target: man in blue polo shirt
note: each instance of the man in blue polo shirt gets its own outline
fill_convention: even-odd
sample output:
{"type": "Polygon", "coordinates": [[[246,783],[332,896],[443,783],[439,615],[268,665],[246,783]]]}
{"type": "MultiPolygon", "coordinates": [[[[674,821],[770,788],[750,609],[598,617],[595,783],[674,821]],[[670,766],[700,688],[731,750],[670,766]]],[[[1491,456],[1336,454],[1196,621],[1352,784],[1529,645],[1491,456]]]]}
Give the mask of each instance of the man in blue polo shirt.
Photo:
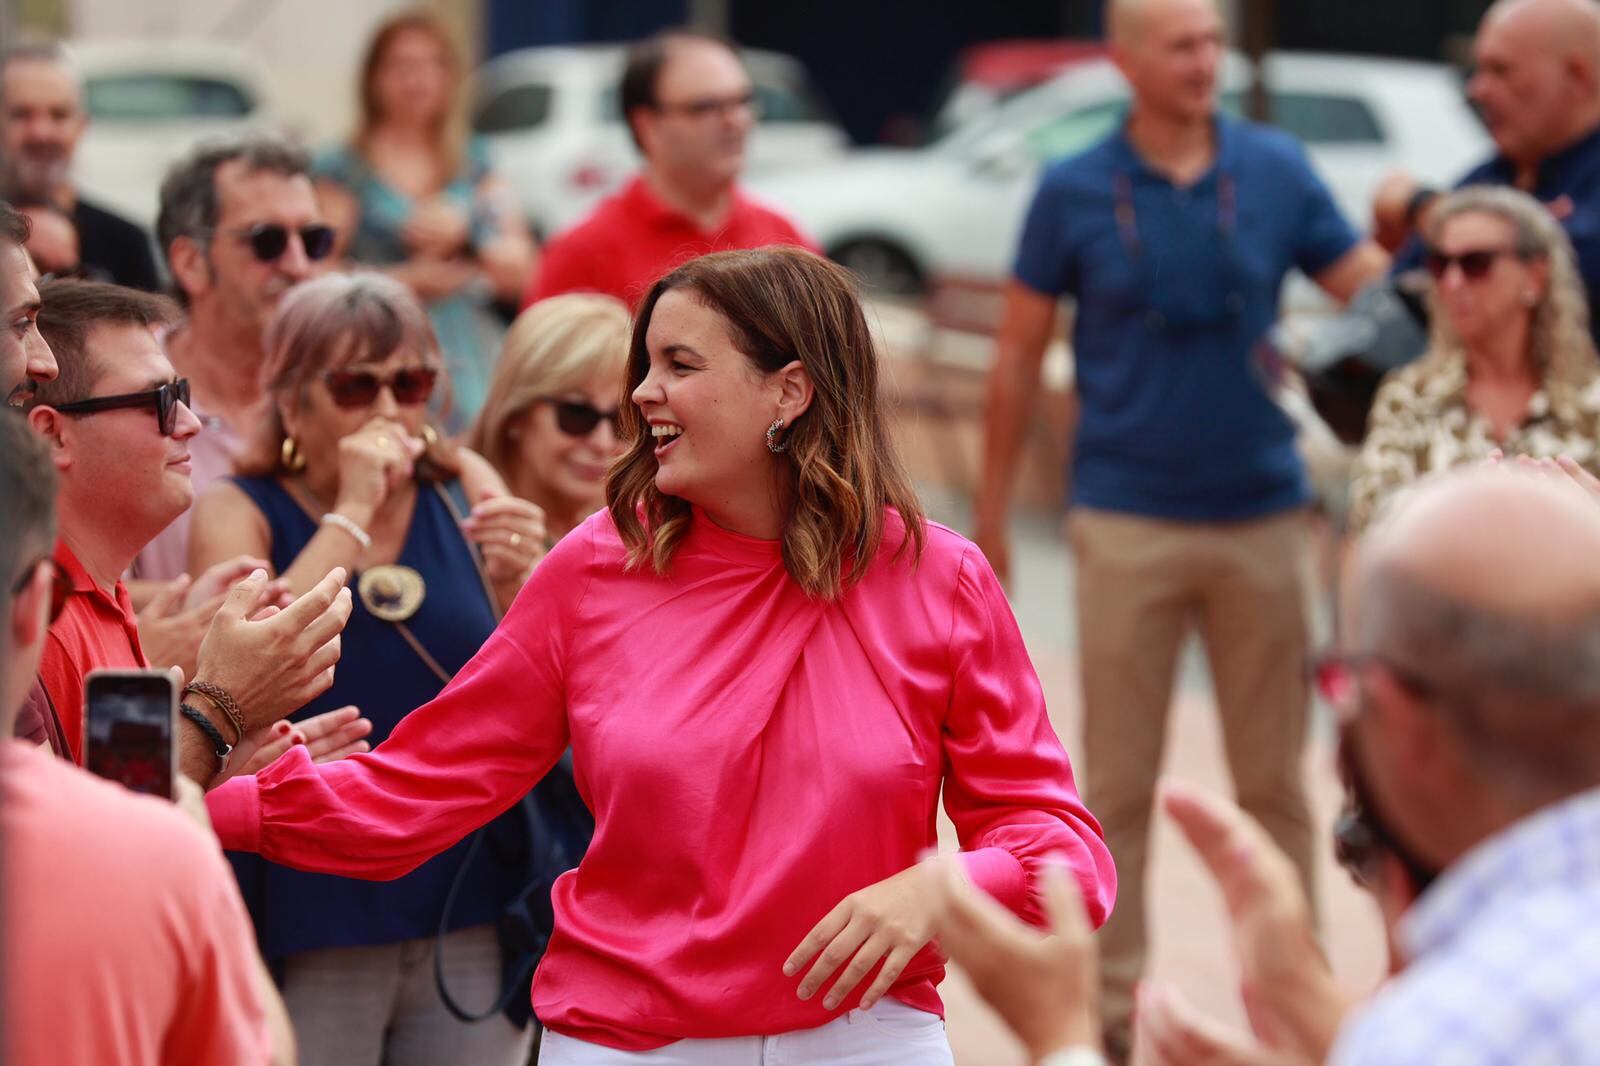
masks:
{"type": "MultiPolygon", "coordinates": [[[[1476,69],[1468,88],[1496,145],[1496,155],[1461,178],[1457,185],[1513,185],[1544,202],[1573,243],[1592,307],[1600,296],[1600,6],[1593,0],[1497,0],[1481,19],[1474,43],[1476,69]]],[[[1406,174],[1396,174],[1387,179],[1374,202],[1374,228],[1378,238],[1393,247],[1405,242],[1396,259],[1397,270],[1422,266],[1423,243],[1410,233],[1436,192],[1422,188],[1406,174]]],[[[1591,316],[1591,328],[1600,340],[1600,319],[1591,316]]]]}
{"type": "Polygon", "coordinates": [[[1079,418],[1074,455],[1069,535],[1075,552],[1085,719],[1085,797],[1102,824],[1119,869],[1120,899],[1102,934],[1105,1031],[1112,1056],[1126,1054],[1132,986],[1142,969],[1145,925],[1142,895],[1150,816],[1177,656],[1184,637],[1196,623],[1207,645],[1233,774],[1241,803],[1295,859],[1310,885],[1312,831],[1299,767],[1310,700],[1303,671],[1308,650],[1306,484],[1291,423],[1271,398],[1256,352],[1276,317],[1283,277],[1297,266],[1342,301],[1387,268],[1387,256],[1344,221],[1297,143],[1279,131],[1227,119],[1216,110],[1215,89],[1224,33],[1213,0],[1112,0],[1108,10],[1113,57],[1131,85],[1134,100],[1126,124],[1101,144],[1046,171],[1026,221],[991,374],[985,471],[977,505],[977,539],[1004,577],[1007,508],[1023,430],[1061,295],[1076,298],[1074,340],[1079,418]]]}

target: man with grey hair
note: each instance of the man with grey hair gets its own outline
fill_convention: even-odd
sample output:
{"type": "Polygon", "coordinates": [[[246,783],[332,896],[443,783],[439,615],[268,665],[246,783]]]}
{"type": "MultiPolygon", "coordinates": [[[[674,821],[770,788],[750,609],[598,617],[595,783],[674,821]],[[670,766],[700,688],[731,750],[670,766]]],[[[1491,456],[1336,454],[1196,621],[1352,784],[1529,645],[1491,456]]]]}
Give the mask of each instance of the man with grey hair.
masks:
{"type": "MultiPolygon", "coordinates": [[[[193,408],[205,429],[191,445],[194,491],[203,492],[213,480],[231,473],[242,435],[265,416],[260,379],[263,331],[285,291],[323,269],[333,249],[333,231],[324,220],[308,171],[310,162],[304,151],[270,134],[251,134],[240,138],[202,143],[170,169],[162,185],[157,234],[187,318],[165,335],[165,352],[179,375],[191,381],[193,408]]],[[[140,553],[134,572],[138,579],[169,582],[186,574],[188,566],[188,516],[186,512],[140,553]]],[[[146,599],[143,589],[134,588],[136,603],[146,599]]]]}
{"type": "MultiPolygon", "coordinates": [[[[150,291],[159,289],[160,279],[148,236],[139,226],[83,198],[72,183],[70,173],[73,156],[88,123],[82,83],[66,52],[58,45],[28,45],[0,52],[0,194],[46,223],[56,222],[58,212],[76,233],[76,241],[61,241],[54,247],[36,249],[40,259],[57,268],[71,264],[92,277],[150,291]]],[[[34,240],[41,241],[59,228],[48,224],[36,228],[34,240]]]]}
{"type": "MultiPolygon", "coordinates": [[[[1138,1021],[1141,1064],[1329,1062],[1342,1066],[1600,1062],[1600,585],[1600,509],[1594,496],[1564,480],[1522,470],[1479,467],[1430,479],[1400,498],[1356,548],[1342,593],[1341,651],[1317,664],[1318,685],[1339,714],[1341,758],[1358,811],[1338,832],[1347,865],[1379,897],[1401,970],[1363,1007],[1346,1005],[1315,942],[1306,901],[1288,861],[1257,826],[1231,806],[1184,789],[1169,789],[1166,805],[1219,883],[1232,923],[1255,1039],[1229,1033],[1157,987],[1141,995],[1138,1021]]],[[[1083,1002],[1047,1001],[1031,989],[1064,986],[1045,975],[1093,967],[1088,939],[1041,962],[1037,937],[973,910],[952,892],[955,935],[940,940],[1007,1018],[1030,1022],[1035,1054],[1043,1057],[1082,1035],[1083,1002]],[[1036,981],[1005,980],[1030,963],[1036,981]],[[1061,1016],[1058,1024],[1039,1024],[1039,1015],[1061,1016]]]]}

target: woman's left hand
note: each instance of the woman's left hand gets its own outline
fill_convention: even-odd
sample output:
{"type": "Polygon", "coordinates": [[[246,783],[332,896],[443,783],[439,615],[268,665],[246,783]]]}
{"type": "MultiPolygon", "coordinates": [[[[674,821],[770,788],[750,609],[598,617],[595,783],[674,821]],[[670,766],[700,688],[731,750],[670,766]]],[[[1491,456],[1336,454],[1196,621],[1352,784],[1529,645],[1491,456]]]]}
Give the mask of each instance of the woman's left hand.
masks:
{"type": "Polygon", "coordinates": [[[514,581],[520,587],[546,553],[546,531],[542,509],[527,500],[511,495],[491,495],[479,501],[462,525],[469,539],[479,545],[484,559],[485,571],[491,583],[497,585],[514,581]]]}
{"type": "Polygon", "coordinates": [[[824,1008],[833,1010],[843,1003],[874,965],[883,960],[882,971],[860,1000],[860,1010],[870,1009],[890,989],[915,955],[932,939],[934,922],[942,900],[939,879],[945,863],[957,861],[951,856],[942,856],[916,865],[847,896],[814,927],[784,964],[783,973],[791,977],[815,956],[816,960],[797,988],[799,999],[808,999],[849,959],[849,963],[824,998],[824,1008]]]}

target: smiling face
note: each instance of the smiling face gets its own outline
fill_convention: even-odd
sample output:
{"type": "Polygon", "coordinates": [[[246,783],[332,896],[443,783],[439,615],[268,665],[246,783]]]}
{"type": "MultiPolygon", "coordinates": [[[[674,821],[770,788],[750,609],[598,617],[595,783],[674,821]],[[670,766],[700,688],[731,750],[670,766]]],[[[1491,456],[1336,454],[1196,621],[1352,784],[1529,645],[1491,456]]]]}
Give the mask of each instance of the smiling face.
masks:
{"type": "Polygon", "coordinates": [[[700,302],[690,290],[676,289],[665,292],[652,308],[646,338],[650,370],[631,395],[655,440],[657,490],[700,506],[715,517],[740,513],[772,499],[777,457],[766,448],[765,433],[770,423],[781,414],[784,389],[781,373],[766,374],[735,346],[726,318],[700,302]]]}
{"type": "MultiPolygon", "coordinates": [[[[61,493],[77,502],[72,513],[91,512],[115,517],[132,539],[153,537],[188,509],[193,497],[188,443],[203,427],[189,407],[179,403],[173,436],[162,435],[153,400],[149,406],[60,416],[61,493]]],[[[153,329],[136,324],[100,323],[89,329],[84,352],[95,370],[95,383],[85,399],[151,391],[177,379],[153,329]]]]}
{"type": "Polygon", "coordinates": [[[12,406],[22,406],[36,385],[55,378],[58,369],[50,349],[40,334],[37,325],[40,301],[27,257],[21,246],[0,240],[0,312],[5,318],[0,336],[0,400],[12,406]]]}
{"type": "Polygon", "coordinates": [[[531,405],[510,432],[515,440],[516,489],[546,509],[581,515],[598,510],[604,503],[605,477],[610,465],[624,450],[613,421],[601,417],[590,432],[576,435],[562,428],[561,403],[583,405],[603,414],[617,414],[618,381],[610,375],[588,381],[584,386],[557,394],[549,400],[531,405]]]}

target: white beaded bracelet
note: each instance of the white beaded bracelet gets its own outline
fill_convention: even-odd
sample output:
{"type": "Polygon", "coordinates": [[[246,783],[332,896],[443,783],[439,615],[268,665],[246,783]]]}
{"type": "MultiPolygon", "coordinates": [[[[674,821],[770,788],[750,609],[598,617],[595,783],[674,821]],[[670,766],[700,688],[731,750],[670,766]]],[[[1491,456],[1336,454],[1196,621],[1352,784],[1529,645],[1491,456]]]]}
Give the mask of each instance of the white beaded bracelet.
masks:
{"type": "Polygon", "coordinates": [[[334,512],[326,512],[321,519],[322,524],[331,524],[343,530],[356,540],[363,551],[371,549],[373,542],[371,536],[359,525],[355,521],[344,515],[334,512]]]}

